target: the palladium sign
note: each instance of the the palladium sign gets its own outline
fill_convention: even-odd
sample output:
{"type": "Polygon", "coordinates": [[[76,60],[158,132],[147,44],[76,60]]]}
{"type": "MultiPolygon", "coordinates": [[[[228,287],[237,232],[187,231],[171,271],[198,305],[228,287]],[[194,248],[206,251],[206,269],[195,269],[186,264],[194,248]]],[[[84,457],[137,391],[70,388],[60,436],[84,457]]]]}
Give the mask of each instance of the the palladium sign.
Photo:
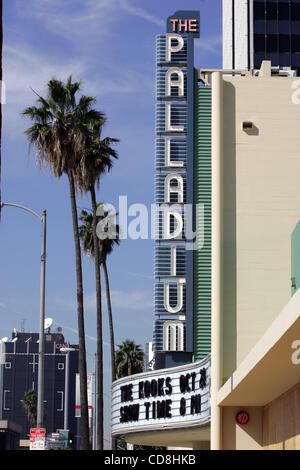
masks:
{"type": "Polygon", "coordinates": [[[178,11],[167,20],[167,33],[157,36],[156,62],[157,66],[156,79],[156,95],[157,99],[156,112],[155,201],[158,208],[154,267],[155,287],[154,314],[156,318],[154,336],[154,352],[185,352],[191,356],[193,351],[193,250],[198,249],[201,242],[197,237],[200,232],[197,221],[199,215],[197,207],[194,214],[193,176],[194,158],[194,97],[195,85],[194,62],[194,39],[199,37],[199,12],[187,11],[178,11]],[[194,244],[197,239],[197,248],[194,244]]]}
{"type": "Polygon", "coordinates": [[[120,435],[132,432],[170,428],[186,427],[204,425],[208,423],[210,418],[210,356],[200,362],[165,370],[144,373],[121,379],[115,382],[112,387],[112,431],[114,435],[120,435]]]}

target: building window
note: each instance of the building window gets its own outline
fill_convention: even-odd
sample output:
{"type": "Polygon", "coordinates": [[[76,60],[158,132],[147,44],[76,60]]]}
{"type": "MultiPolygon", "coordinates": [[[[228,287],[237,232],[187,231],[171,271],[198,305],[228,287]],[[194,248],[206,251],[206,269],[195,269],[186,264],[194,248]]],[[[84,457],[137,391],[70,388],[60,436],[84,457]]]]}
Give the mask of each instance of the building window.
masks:
{"type": "Polygon", "coordinates": [[[179,321],[170,321],[165,322],[163,326],[163,349],[166,351],[184,351],[184,324],[179,321]]]}
{"type": "Polygon", "coordinates": [[[264,2],[254,1],[254,20],[264,20],[265,18],[265,4],[264,2]]]}
{"type": "Polygon", "coordinates": [[[290,47],[291,49],[290,42],[290,37],[289,35],[285,35],[281,34],[280,36],[279,34],[279,52],[281,53],[290,52],[290,47]]]}
{"type": "Polygon", "coordinates": [[[291,53],[300,52],[300,36],[299,34],[297,35],[292,35],[291,38],[291,53]]]}
{"type": "Polygon", "coordinates": [[[57,391],[57,411],[63,411],[64,396],[64,392],[62,391],[57,391]]]}
{"type": "Polygon", "coordinates": [[[278,36],[274,34],[268,34],[266,38],[267,40],[267,52],[277,52],[278,50],[278,36]]]}
{"type": "Polygon", "coordinates": [[[58,363],[58,370],[64,370],[64,363],[58,363]]]}
{"type": "Polygon", "coordinates": [[[266,19],[269,20],[277,20],[278,14],[278,6],[277,2],[267,2],[266,5],[266,19]]]}
{"type": "Polygon", "coordinates": [[[5,369],[11,369],[11,362],[6,362],[5,365],[5,369]]]}
{"type": "MultiPolygon", "coordinates": [[[[290,18],[290,7],[289,3],[285,2],[279,1],[278,6],[278,16],[279,20],[289,20],[290,18]]],[[[292,18],[297,19],[293,17],[293,12],[292,14],[292,18]]]]}
{"type": "Polygon", "coordinates": [[[296,21],[299,20],[300,20],[300,3],[294,3],[294,1],[291,5],[291,18],[296,21]]]}
{"type": "Polygon", "coordinates": [[[11,394],[10,396],[11,391],[9,390],[4,390],[3,397],[3,410],[6,411],[10,411],[11,407],[11,394]]]}
{"type": "Polygon", "coordinates": [[[255,34],[254,37],[254,50],[257,52],[265,52],[266,48],[266,35],[262,34],[255,34]]]}

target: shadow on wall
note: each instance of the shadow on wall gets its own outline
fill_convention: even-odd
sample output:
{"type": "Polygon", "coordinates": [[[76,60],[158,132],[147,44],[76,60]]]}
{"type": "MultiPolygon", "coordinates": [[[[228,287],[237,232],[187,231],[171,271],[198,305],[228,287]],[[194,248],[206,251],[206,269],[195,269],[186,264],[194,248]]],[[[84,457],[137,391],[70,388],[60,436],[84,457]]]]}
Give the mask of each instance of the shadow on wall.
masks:
{"type": "Polygon", "coordinates": [[[224,125],[223,142],[224,153],[223,164],[223,211],[224,215],[223,234],[223,280],[223,349],[226,353],[226,363],[223,364],[224,382],[230,377],[235,370],[237,365],[236,348],[237,350],[237,319],[236,314],[237,304],[236,299],[237,295],[236,254],[236,115],[235,110],[236,96],[235,87],[230,83],[224,81],[224,109],[226,113],[223,118],[224,125]]]}

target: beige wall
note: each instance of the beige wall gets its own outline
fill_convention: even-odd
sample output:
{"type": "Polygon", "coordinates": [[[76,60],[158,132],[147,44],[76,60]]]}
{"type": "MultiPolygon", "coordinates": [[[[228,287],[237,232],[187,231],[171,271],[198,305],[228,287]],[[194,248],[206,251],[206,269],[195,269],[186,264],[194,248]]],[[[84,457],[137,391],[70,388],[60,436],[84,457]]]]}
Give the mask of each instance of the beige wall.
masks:
{"type": "Polygon", "coordinates": [[[263,407],[224,407],[222,410],[222,450],[262,450],[262,436],[263,432],[262,428],[263,422],[263,407]],[[249,414],[249,422],[245,425],[241,426],[236,423],[236,414],[242,409],[249,414]]]}
{"type": "Polygon", "coordinates": [[[264,407],[222,407],[222,450],[300,450],[300,383],[264,407]],[[239,426],[236,422],[236,414],[243,409],[249,413],[249,421],[247,425],[239,426]]]}
{"type": "Polygon", "coordinates": [[[264,408],[263,421],[263,445],[265,450],[300,450],[300,382],[299,384],[269,404],[264,408]]]}
{"type": "Polygon", "coordinates": [[[281,77],[259,77],[223,76],[224,106],[223,118],[224,126],[224,153],[223,157],[224,199],[223,254],[224,266],[223,277],[224,368],[224,380],[228,379],[233,372],[277,316],[290,298],[291,257],[290,240],[291,234],[300,217],[300,105],[293,104],[292,96],[295,91],[291,86],[300,79],[281,77]],[[242,121],[252,121],[255,129],[248,133],[242,130],[242,121]]]}

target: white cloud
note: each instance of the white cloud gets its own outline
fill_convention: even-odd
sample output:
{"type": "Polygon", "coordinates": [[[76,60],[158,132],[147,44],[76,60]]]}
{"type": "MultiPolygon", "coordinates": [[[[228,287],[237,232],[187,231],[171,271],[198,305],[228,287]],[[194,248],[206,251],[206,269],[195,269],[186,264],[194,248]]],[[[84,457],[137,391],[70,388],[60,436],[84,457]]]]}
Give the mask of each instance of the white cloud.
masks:
{"type": "Polygon", "coordinates": [[[124,15],[131,15],[156,25],[163,26],[164,24],[163,20],[150,14],[146,10],[134,5],[134,0],[130,0],[131,4],[126,0],[63,0],[31,0],[31,6],[27,5],[24,9],[24,0],[18,0],[17,4],[19,14],[26,16],[34,17],[46,27],[51,32],[60,35],[73,42],[82,39],[83,31],[85,35],[85,40],[97,34],[97,38],[112,35],[112,24],[122,21],[124,15]]]}
{"type": "MultiPolygon", "coordinates": [[[[76,328],[60,324],[56,323],[53,323],[60,327],[69,331],[72,332],[78,336],[78,330],[76,328]]],[[[86,334],[85,337],[92,341],[97,342],[97,338],[86,334]]],[[[103,344],[108,347],[110,347],[110,344],[104,341],[103,340],[103,344]]]]}
{"type": "MultiPolygon", "coordinates": [[[[130,292],[119,290],[111,290],[111,295],[112,309],[115,310],[148,310],[152,308],[152,292],[142,291],[134,291],[130,292]]],[[[84,305],[87,310],[94,309],[96,308],[96,293],[85,296],[84,305]]],[[[106,295],[105,291],[102,292],[103,300],[103,304],[106,310],[106,295]]]]}
{"type": "MultiPolygon", "coordinates": [[[[139,311],[151,309],[153,304],[152,295],[152,291],[133,291],[111,290],[111,295],[112,309],[117,311],[122,310],[132,310],[139,311]]],[[[76,299],[55,297],[51,300],[57,305],[67,309],[76,311],[76,299]]],[[[96,292],[84,296],[84,307],[87,311],[96,309],[96,292]]],[[[103,306],[106,311],[106,294],[103,290],[102,295],[103,306]]]]}
{"type": "Polygon", "coordinates": [[[21,134],[29,122],[21,118],[20,113],[28,106],[32,105],[37,98],[33,90],[44,97],[46,90],[46,84],[53,77],[65,81],[71,74],[74,80],[82,80],[82,93],[98,97],[110,94],[134,94],[153,89],[153,82],[148,75],[132,68],[123,70],[121,75],[117,65],[112,64],[97,64],[97,71],[94,70],[95,64],[88,57],[80,55],[62,59],[59,55],[50,55],[47,50],[43,53],[32,46],[16,44],[7,44],[4,49],[4,81],[6,85],[6,104],[3,108],[6,135],[14,139],[17,131],[21,134]]]}
{"type": "Polygon", "coordinates": [[[4,48],[4,80],[6,84],[7,100],[8,105],[12,103],[23,104],[27,103],[26,99],[30,96],[33,97],[32,88],[40,94],[44,91],[45,85],[51,77],[55,76],[59,79],[65,79],[71,74],[76,74],[75,78],[82,76],[86,73],[86,64],[81,60],[72,59],[61,61],[57,58],[49,57],[48,53],[42,54],[28,46],[21,46],[16,44],[12,46],[8,45],[4,48]]]}
{"type": "Polygon", "coordinates": [[[197,48],[207,52],[218,53],[220,52],[220,47],[222,43],[222,36],[212,36],[214,37],[202,38],[201,38],[195,41],[195,45],[197,48]]]}
{"type": "Polygon", "coordinates": [[[121,0],[121,7],[127,12],[159,26],[164,26],[165,22],[161,19],[154,16],[148,13],[143,9],[129,4],[130,3],[126,0],[121,0]]]}

